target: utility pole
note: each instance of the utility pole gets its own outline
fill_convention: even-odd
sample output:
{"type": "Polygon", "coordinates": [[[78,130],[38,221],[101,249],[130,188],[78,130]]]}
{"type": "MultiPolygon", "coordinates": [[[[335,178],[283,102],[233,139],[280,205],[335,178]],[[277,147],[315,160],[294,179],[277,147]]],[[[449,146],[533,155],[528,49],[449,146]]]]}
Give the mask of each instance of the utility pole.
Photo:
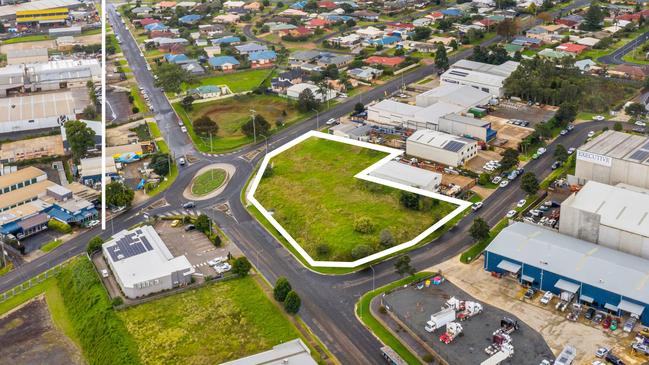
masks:
{"type": "Polygon", "coordinates": [[[254,109],[250,109],[250,110],[252,117],[253,135],[254,140],[254,144],[256,144],[256,135],[255,116],[256,112],[254,109]]]}
{"type": "Polygon", "coordinates": [[[311,109],[316,112],[316,121],[317,125],[316,130],[319,130],[319,112],[318,110],[314,108],[315,109],[311,109]]]}

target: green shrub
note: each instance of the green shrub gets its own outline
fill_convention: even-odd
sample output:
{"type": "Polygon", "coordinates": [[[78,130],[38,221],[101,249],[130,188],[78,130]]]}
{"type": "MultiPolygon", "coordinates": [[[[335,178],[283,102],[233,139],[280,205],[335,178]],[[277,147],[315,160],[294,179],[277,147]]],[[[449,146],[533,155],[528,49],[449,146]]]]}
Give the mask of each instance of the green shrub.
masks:
{"type": "Polygon", "coordinates": [[[50,219],[48,222],[48,228],[55,231],[66,234],[72,232],[72,228],[69,224],[59,221],[55,219],[50,219]]]}
{"type": "Polygon", "coordinates": [[[100,236],[95,236],[97,237],[94,237],[88,242],[87,251],[88,254],[91,255],[96,252],[100,250],[102,245],[104,241],[103,240],[100,236]]]}
{"type": "Polygon", "coordinates": [[[72,326],[77,335],[86,360],[90,365],[111,364],[140,364],[136,344],[124,325],[112,308],[111,302],[104,289],[90,261],[85,258],[78,258],[64,268],[57,278],[57,284],[60,289],[66,311],[72,326]]]}
{"type": "Polygon", "coordinates": [[[366,217],[358,217],[354,222],[354,230],[359,233],[366,234],[370,233],[374,231],[374,225],[370,218],[366,217]]]}
{"type": "Polygon", "coordinates": [[[292,291],[292,287],[287,278],[283,277],[279,277],[274,287],[273,295],[276,300],[280,302],[284,302],[288,294],[292,291]]]}
{"type": "Polygon", "coordinates": [[[285,300],[284,303],[284,307],[287,313],[291,314],[295,314],[299,311],[301,304],[301,300],[299,296],[295,291],[291,290],[287,295],[285,300]]]}

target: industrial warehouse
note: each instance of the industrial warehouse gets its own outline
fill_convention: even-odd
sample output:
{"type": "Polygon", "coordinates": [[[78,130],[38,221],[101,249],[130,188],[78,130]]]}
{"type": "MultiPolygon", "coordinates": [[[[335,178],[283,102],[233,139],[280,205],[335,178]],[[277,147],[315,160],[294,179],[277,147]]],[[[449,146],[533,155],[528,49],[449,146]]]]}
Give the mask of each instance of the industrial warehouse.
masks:
{"type": "Polygon", "coordinates": [[[494,65],[467,60],[462,59],[454,64],[445,72],[440,77],[442,84],[453,84],[466,85],[480,90],[494,97],[500,97],[504,96],[504,82],[518,67],[520,63],[513,61],[508,61],[500,65],[494,65]]]}
{"type": "Polygon", "coordinates": [[[519,281],[532,287],[557,294],[564,293],[562,298],[570,298],[567,302],[575,300],[601,310],[618,315],[638,317],[644,325],[649,325],[649,290],[647,286],[647,276],[648,260],[575,238],[535,225],[517,222],[502,230],[485,250],[484,269],[490,272],[500,273],[514,277],[519,281]]]}
{"type": "Polygon", "coordinates": [[[589,180],[611,185],[623,183],[643,188],[649,189],[649,138],[615,131],[606,131],[578,149],[575,174],[579,184],[583,184],[589,180]]]}
{"type": "Polygon", "coordinates": [[[185,256],[174,257],[153,227],[149,226],[144,226],[131,230],[124,230],[115,234],[112,239],[102,245],[103,255],[124,294],[129,298],[137,298],[153,293],[173,288],[190,283],[191,277],[195,270],[185,256]]]}
{"type": "Polygon", "coordinates": [[[567,198],[561,205],[561,216],[559,231],[565,234],[630,254],[649,259],[649,191],[623,184],[612,186],[603,184],[593,181],[588,181],[580,191],[567,198]]]}
{"type": "Polygon", "coordinates": [[[478,143],[474,140],[469,139],[431,130],[418,130],[409,137],[406,142],[406,154],[415,157],[426,160],[434,161],[445,165],[454,167],[461,166],[466,162],[477,155],[478,151],[478,143]]]}

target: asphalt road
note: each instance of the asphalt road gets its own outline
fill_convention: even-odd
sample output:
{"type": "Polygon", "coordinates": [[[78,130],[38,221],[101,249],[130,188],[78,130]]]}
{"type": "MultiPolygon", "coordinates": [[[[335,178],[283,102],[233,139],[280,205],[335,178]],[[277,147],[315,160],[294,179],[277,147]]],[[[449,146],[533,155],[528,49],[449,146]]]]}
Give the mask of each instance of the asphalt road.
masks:
{"type": "Polygon", "coordinates": [[[597,61],[601,62],[601,63],[618,65],[619,64],[624,64],[639,65],[632,62],[625,61],[621,58],[630,52],[635,48],[640,46],[648,40],[649,40],[649,30],[628,43],[619,48],[612,53],[598,58],[597,61]]]}
{"type": "MultiPolygon", "coordinates": [[[[224,192],[213,200],[197,202],[197,209],[211,216],[269,281],[273,282],[280,276],[286,276],[304,299],[300,314],[305,322],[343,364],[377,364],[383,361],[379,353],[380,343],[354,316],[354,306],[359,297],[367,291],[399,279],[393,268],[394,260],[389,260],[376,265],[370,270],[339,276],[331,276],[316,274],[303,267],[282,245],[251,217],[240,201],[241,192],[263,154],[264,142],[225,155],[205,156],[196,152],[187,136],[180,131],[177,119],[164,95],[154,85],[154,80],[135,42],[116,16],[114,6],[108,3],[107,12],[116,32],[122,40],[121,47],[138,81],[151,97],[158,123],[171,149],[177,156],[191,154],[200,158],[198,162],[183,168],[174,184],[163,193],[109,221],[106,232],[95,229],[83,233],[48,254],[21,266],[0,278],[0,292],[7,290],[61,262],[83,252],[88,240],[95,235],[109,236],[142,221],[142,211],[157,214],[178,209],[183,201],[182,192],[197,171],[208,164],[217,162],[233,164],[237,169],[224,192]],[[230,214],[224,214],[214,208],[222,203],[229,206],[230,214]],[[242,158],[255,149],[260,151],[251,161],[242,158]],[[150,208],[160,202],[164,206],[157,208],[150,208]]],[[[422,269],[453,257],[472,243],[467,232],[473,218],[480,216],[493,225],[520,199],[525,196],[516,182],[506,188],[499,189],[486,200],[484,208],[469,215],[449,231],[433,242],[409,253],[416,268],[422,269]]],[[[273,149],[314,128],[319,122],[351,112],[355,103],[377,100],[407,84],[426,77],[436,71],[433,66],[424,66],[340,104],[314,118],[293,126],[271,137],[267,147],[273,149]]],[[[588,132],[611,124],[607,122],[594,122],[577,126],[571,134],[559,138],[540,159],[531,161],[525,169],[544,177],[551,171],[552,153],[556,144],[561,143],[568,147],[575,147],[583,143],[588,132]]],[[[467,51],[450,58],[452,63],[471,54],[467,51]]],[[[487,44],[498,41],[492,38],[487,44]]]]}

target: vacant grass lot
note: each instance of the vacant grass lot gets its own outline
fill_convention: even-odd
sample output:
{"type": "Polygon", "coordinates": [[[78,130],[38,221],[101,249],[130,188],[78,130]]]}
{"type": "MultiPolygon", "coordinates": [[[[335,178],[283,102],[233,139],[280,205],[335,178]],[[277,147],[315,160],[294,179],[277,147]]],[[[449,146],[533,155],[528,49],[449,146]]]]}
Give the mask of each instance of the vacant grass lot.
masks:
{"type": "Polygon", "coordinates": [[[400,202],[401,191],[356,179],[354,175],[384,157],[384,153],[332,141],[313,138],[285,152],[271,161],[273,166],[272,174],[262,179],[255,196],[266,209],[273,212],[274,217],[314,259],[348,261],[368,255],[352,255],[353,249],[360,245],[368,245],[373,253],[387,247],[379,245],[380,232],[387,229],[399,244],[411,239],[451,212],[455,207],[451,204],[421,197],[422,208],[418,210],[406,209],[400,202]],[[359,233],[355,226],[360,217],[368,219],[372,227],[367,233],[359,233]]]}
{"type": "MultiPolygon", "coordinates": [[[[287,126],[307,116],[298,111],[292,101],[273,95],[252,95],[238,96],[210,102],[194,104],[191,112],[186,112],[178,102],[172,105],[183,121],[194,143],[200,151],[210,153],[218,153],[238,148],[252,142],[254,138],[244,135],[240,127],[251,118],[251,109],[255,110],[258,115],[262,115],[271,125],[271,133],[278,129],[276,122],[280,119],[287,126]],[[206,114],[219,125],[218,134],[212,137],[212,141],[207,137],[196,135],[191,122],[206,114]]],[[[258,141],[263,140],[258,134],[258,141]]]]}
{"type": "Polygon", "coordinates": [[[233,93],[237,93],[254,90],[257,87],[274,72],[265,68],[228,73],[223,73],[213,76],[201,78],[197,84],[190,85],[184,84],[182,86],[183,91],[195,87],[205,85],[227,85],[233,93]]]}
{"type": "Polygon", "coordinates": [[[192,194],[199,196],[207,194],[215,190],[221,186],[225,180],[227,173],[222,169],[215,168],[210,170],[206,171],[200,175],[193,181],[191,189],[192,194]]]}
{"type": "Polygon", "coordinates": [[[248,277],[209,285],[127,309],[118,313],[137,342],[141,361],[145,364],[216,364],[270,349],[274,345],[300,337],[298,332],[284,316],[280,309],[272,303],[252,277],[248,277]]]}

